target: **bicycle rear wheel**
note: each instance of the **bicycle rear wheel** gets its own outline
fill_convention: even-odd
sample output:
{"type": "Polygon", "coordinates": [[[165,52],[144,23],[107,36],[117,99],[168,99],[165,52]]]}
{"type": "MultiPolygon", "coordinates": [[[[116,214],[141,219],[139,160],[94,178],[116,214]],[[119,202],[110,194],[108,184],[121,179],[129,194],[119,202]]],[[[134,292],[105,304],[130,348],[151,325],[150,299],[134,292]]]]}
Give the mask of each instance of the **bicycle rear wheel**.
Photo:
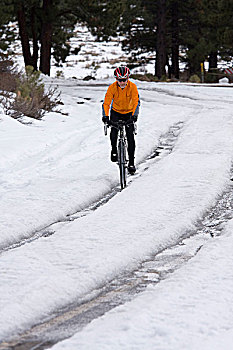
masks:
{"type": "Polygon", "coordinates": [[[125,149],[125,145],[123,141],[121,139],[119,142],[118,151],[119,167],[120,175],[120,179],[121,189],[124,189],[126,186],[126,160],[125,149]]]}

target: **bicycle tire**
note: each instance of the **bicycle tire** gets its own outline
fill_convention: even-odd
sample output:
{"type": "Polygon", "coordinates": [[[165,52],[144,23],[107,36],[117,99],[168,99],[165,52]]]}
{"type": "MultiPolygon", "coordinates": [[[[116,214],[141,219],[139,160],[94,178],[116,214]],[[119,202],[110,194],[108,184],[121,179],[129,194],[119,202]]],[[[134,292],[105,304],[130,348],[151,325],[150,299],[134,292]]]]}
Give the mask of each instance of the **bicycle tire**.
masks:
{"type": "Polygon", "coordinates": [[[123,141],[121,139],[119,142],[118,152],[119,158],[119,163],[120,181],[121,189],[124,189],[126,186],[126,163],[125,150],[125,146],[123,141]]]}

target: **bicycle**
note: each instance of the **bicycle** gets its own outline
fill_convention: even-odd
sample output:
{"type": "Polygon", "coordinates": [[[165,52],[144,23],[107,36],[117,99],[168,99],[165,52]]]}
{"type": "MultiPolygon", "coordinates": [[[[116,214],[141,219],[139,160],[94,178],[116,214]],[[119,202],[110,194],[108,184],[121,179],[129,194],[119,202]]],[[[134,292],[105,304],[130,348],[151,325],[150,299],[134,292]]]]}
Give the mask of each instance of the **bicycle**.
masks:
{"type": "Polygon", "coordinates": [[[118,154],[118,162],[120,177],[120,181],[121,189],[124,189],[126,186],[126,171],[128,159],[127,161],[126,156],[126,152],[127,142],[125,129],[128,125],[133,124],[134,124],[134,132],[136,135],[136,127],[133,121],[132,120],[122,121],[124,120],[119,120],[119,122],[115,122],[109,121],[108,125],[105,125],[105,135],[107,135],[107,130],[108,126],[116,128],[119,132],[118,141],[118,148],[117,146],[118,154]]]}

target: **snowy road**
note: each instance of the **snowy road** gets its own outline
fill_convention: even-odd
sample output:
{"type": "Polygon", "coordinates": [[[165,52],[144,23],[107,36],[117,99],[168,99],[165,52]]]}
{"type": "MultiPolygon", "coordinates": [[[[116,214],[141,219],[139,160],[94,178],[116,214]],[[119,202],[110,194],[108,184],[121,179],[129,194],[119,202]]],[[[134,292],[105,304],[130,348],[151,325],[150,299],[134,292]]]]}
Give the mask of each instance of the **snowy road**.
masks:
{"type": "MultiPolygon", "coordinates": [[[[100,81],[99,86],[77,86],[71,81],[68,86],[62,86],[64,104],[63,112],[68,112],[69,116],[51,114],[41,122],[35,122],[29,127],[2,115],[0,147],[5,151],[0,157],[1,185],[1,232],[0,243],[2,250],[0,264],[1,271],[0,284],[0,339],[5,341],[39,323],[47,321],[68,305],[81,303],[92,299],[105,286],[118,277],[129,275],[162,251],[177,244],[199,228],[200,221],[210,208],[216,208],[217,199],[231,186],[230,181],[233,149],[232,88],[202,87],[177,84],[160,84],[142,83],[138,85],[142,101],[142,113],[138,125],[137,148],[138,175],[122,193],[117,192],[118,176],[116,166],[109,161],[109,140],[104,137],[100,118],[101,104],[106,88],[100,81]],[[101,200],[105,205],[96,205],[95,210],[89,210],[90,215],[82,215],[84,208],[90,208],[101,200]],[[150,157],[158,147],[164,147],[163,140],[169,149],[163,148],[158,157],[150,157]],[[165,134],[174,126],[177,132],[165,134]],[[168,143],[171,135],[174,142],[168,143]],[[45,226],[47,231],[43,236],[45,226]],[[116,195],[109,195],[115,191],[116,195]]],[[[212,239],[209,234],[204,236],[202,231],[200,242],[191,246],[194,257],[202,244],[212,239]]],[[[88,349],[84,330],[76,348],[88,349]]],[[[100,343],[99,349],[113,349],[105,336],[100,343]]],[[[75,332],[65,329],[62,338],[75,332]]],[[[134,344],[128,342],[128,349],[134,349],[134,344]]],[[[222,223],[232,219],[229,214],[222,223]]],[[[89,330],[90,334],[95,334],[94,327],[89,330]]]]}

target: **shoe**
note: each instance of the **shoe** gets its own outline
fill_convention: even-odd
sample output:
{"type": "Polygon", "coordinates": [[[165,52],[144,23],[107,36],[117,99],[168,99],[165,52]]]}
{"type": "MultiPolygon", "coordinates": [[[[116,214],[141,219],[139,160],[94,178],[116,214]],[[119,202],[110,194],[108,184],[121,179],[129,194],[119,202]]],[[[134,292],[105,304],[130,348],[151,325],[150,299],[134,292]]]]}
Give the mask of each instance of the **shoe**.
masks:
{"type": "Polygon", "coordinates": [[[111,152],[111,161],[113,162],[117,162],[118,158],[117,153],[114,153],[112,150],[111,152]]]}
{"type": "Polygon", "coordinates": [[[136,169],[134,165],[130,165],[129,164],[128,169],[129,174],[133,175],[136,171],[136,169]]]}

